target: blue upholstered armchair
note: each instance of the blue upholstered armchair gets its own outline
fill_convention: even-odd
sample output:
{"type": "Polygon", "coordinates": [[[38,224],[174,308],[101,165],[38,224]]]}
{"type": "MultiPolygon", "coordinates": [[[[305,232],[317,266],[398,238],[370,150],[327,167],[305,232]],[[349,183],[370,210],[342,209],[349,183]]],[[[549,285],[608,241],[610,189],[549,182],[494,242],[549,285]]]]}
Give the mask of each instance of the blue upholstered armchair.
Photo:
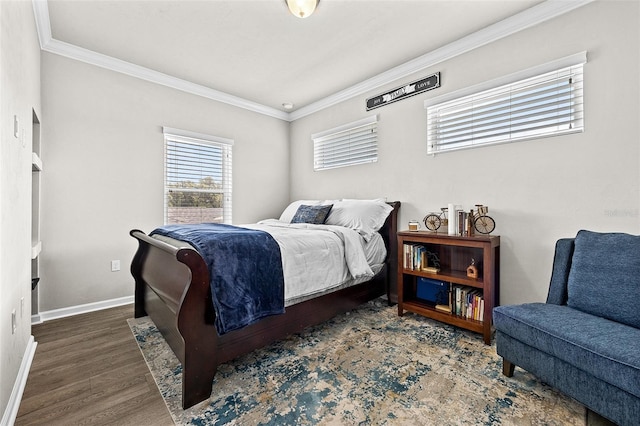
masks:
{"type": "Polygon", "coordinates": [[[640,425],[640,237],[621,233],[600,233],[581,230],[575,238],[557,240],[550,287],[546,303],[534,303],[496,307],[493,312],[497,352],[503,359],[503,374],[513,377],[515,365],[531,372],[545,382],[577,400],[588,408],[620,425],[640,425]]]}

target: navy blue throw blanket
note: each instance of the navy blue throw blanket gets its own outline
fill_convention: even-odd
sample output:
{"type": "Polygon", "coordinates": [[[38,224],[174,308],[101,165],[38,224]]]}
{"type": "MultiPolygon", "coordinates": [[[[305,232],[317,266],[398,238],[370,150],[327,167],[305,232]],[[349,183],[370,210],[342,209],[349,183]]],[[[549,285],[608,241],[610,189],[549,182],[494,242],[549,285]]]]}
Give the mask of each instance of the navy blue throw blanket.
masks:
{"type": "Polygon", "coordinates": [[[221,224],[206,223],[190,225],[169,225],[153,230],[150,235],[158,234],[190,243],[200,254],[207,264],[210,274],[210,283],[216,315],[216,328],[220,335],[252,323],[264,317],[284,313],[284,280],[279,245],[270,234],[262,231],[221,224]]]}

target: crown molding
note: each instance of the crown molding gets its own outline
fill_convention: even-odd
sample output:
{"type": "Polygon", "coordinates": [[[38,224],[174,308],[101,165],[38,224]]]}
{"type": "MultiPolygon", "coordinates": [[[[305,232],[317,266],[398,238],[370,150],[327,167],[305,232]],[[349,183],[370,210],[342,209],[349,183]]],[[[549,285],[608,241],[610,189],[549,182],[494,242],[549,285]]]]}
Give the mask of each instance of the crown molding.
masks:
{"type": "Polygon", "coordinates": [[[80,61],[185,92],[286,121],[290,122],[322,110],[352,98],[380,88],[397,80],[423,70],[467,52],[569,12],[595,0],[548,0],[524,11],[426,54],[391,69],[369,79],[291,112],[286,112],[236,96],[108,56],[61,41],[52,38],[47,0],[33,0],[33,5],[37,30],[41,48],[44,51],[80,61]]]}
{"type": "Polygon", "coordinates": [[[42,50],[51,53],[90,64],[147,81],[206,98],[279,119],[289,121],[289,113],[220,91],[194,83],[112,57],[105,55],[68,43],[54,39],[51,32],[47,0],[33,0],[36,25],[42,50]]]}
{"type": "Polygon", "coordinates": [[[40,45],[41,49],[42,49],[51,41],[52,37],[48,7],[47,0],[33,0],[32,5],[33,3],[34,14],[37,32],[40,45]]]}
{"type": "Polygon", "coordinates": [[[546,21],[571,11],[595,0],[548,0],[511,17],[505,19],[426,54],[384,72],[353,86],[291,112],[289,121],[293,121],[352,98],[382,87],[399,79],[404,78],[462,54],[546,21]]]}
{"type": "Polygon", "coordinates": [[[216,101],[283,120],[289,121],[289,114],[285,112],[220,91],[165,74],[160,72],[105,55],[64,42],[52,38],[51,41],[44,46],[42,50],[127,75],[216,101]]]}

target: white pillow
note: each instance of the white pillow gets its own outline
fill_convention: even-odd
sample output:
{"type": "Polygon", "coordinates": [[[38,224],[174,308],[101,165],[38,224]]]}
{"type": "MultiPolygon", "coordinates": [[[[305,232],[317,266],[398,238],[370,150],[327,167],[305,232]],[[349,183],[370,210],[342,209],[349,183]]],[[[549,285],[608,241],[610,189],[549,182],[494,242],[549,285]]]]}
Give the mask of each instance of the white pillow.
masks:
{"type": "Polygon", "coordinates": [[[380,229],[384,224],[386,219],[393,208],[381,199],[374,200],[344,200],[335,202],[324,224],[341,226],[353,229],[360,233],[367,242],[371,239],[372,235],[380,229]]]}
{"type": "Polygon", "coordinates": [[[386,198],[365,199],[352,199],[344,198],[340,201],[362,201],[375,202],[386,203],[386,198]]]}

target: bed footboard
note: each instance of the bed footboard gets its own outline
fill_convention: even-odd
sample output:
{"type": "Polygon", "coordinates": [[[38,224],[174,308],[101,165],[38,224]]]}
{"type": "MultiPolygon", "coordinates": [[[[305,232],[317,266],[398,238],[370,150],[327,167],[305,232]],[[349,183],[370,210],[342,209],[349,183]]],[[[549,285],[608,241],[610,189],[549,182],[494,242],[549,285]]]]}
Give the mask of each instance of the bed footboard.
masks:
{"type": "Polygon", "coordinates": [[[129,234],[138,240],[139,246],[131,264],[131,272],[135,280],[135,317],[149,316],[161,333],[182,364],[183,368],[182,390],[183,394],[183,407],[187,408],[209,397],[212,389],[212,380],[218,365],[217,355],[218,335],[214,324],[215,316],[212,305],[208,271],[205,262],[195,250],[188,248],[177,248],[149,236],[138,230],[133,230],[129,234]]]}

